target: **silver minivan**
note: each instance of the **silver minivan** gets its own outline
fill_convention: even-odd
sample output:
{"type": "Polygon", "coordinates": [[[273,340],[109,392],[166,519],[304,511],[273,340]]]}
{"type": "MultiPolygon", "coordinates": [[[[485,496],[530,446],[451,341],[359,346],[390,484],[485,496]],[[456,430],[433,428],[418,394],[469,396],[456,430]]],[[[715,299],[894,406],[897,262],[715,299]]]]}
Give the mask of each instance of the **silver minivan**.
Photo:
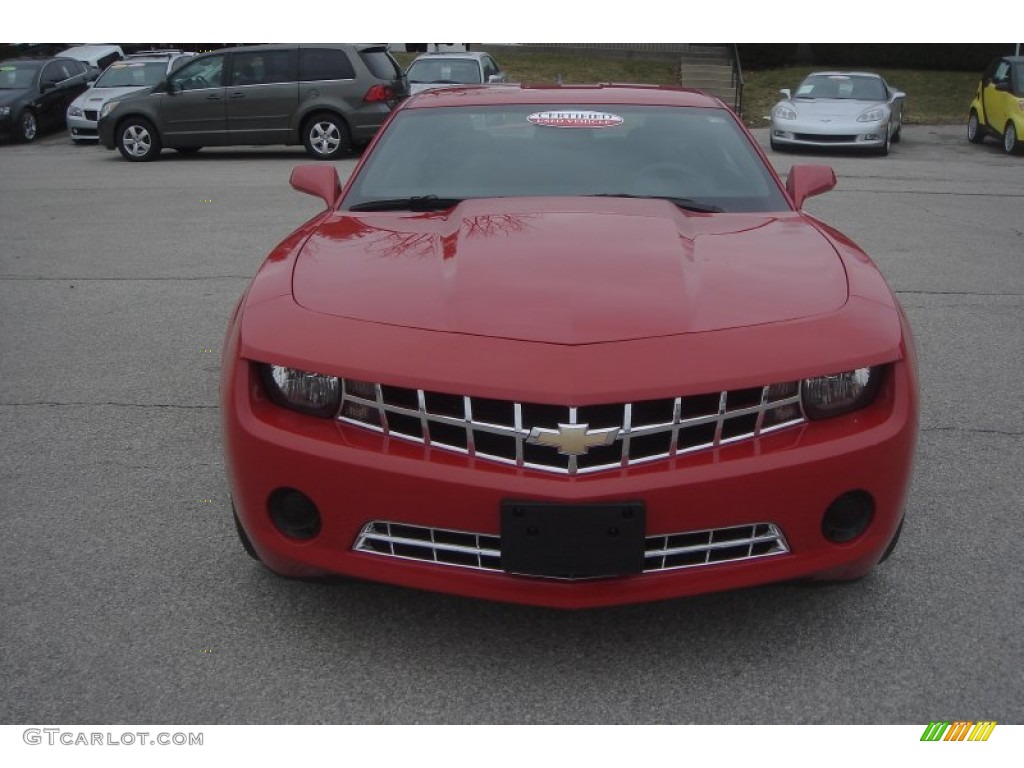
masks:
{"type": "Polygon", "coordinates": [[[98,125],[100,143],[108,149],[116,148],[129,161],[153,161],[164,147],[186,153],[193,153],[205,146],[303,144],[312,158],[332,160],[370,141],[396,105],[409,94],[406,76],[383,44],[304,44],[248,46],[224,49],[197,56],[154,87],[103,105],[98,125]]]}

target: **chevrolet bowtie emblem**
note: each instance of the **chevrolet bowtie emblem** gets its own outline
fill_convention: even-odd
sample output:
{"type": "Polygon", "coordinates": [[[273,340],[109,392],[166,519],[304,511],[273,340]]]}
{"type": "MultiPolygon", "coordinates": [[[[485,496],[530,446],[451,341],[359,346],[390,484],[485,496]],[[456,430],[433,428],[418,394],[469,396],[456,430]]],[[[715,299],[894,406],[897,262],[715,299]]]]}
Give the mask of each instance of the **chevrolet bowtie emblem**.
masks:
{"type": "Polygon", "coordinates": [[[602,429],[590,430],[588,424],[559,424],[557,430],[534,427],[526,441],[531,444],[557,448],[560,455],[577,456],[586,454],[590,448],[611,445],[618,436],[620,429],[616,427],[602,429]]]}

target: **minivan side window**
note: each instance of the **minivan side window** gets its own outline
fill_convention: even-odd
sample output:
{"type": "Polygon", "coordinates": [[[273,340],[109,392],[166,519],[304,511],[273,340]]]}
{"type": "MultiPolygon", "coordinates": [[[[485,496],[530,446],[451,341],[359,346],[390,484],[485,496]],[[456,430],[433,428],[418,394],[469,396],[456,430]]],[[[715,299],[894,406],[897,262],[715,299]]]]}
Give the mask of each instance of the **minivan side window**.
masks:
{"type": "Polygon", "coordinates": [[[176,90],[191,90],[220,87],[223,81],[222,76],[224,55],[214,55],[189,62],[171,76],[170,81],[176,90]]]}
{"type": "Polygon", "coordinates": [[[112,52],[99,58],[97,62],[97,67],[100,69],[104,69],[113,63],[121,59],[121,55],[116,52],[112,52]]]}
{"type": "Polygon", "coordinates": [[[402,72],[400,68],[384,47],[360,50],[359,55],[365,65],[375,77],[385,80],[394,80],[402,77],[402,72]]]}
{"type": "Polygon", "coordinates": [[[342,50],[310,48],[311,49],[300,49],[300,62],[299,77],[301,81],[341,80],[343,79],[355,79],[355,71],[346,54],[342,50]]]}
{"type": "Polygon", "coordinates": [[[294,82],[291,63],[291,52],[283,50],[236,53],[232,55],[232,85],[237,86],[294,82]]]}

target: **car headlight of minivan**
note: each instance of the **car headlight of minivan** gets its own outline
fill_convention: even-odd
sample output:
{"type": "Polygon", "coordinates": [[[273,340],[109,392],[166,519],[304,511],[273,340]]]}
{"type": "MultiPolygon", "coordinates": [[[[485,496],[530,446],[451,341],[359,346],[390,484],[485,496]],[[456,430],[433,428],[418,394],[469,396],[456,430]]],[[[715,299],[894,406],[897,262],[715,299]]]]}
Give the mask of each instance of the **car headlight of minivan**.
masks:
{"type": "Polygon", "coordinates": [[[809,419],[822,419],[842,415],[867,406],[873,401],[880,387],[884,369],[880,367],[866,367],[837,374],[804,379],[801,384],[801,398],[804,411],[809,419]]]}
{"type": "Polygon", "coordinates": [[[858,122],[878,122],[883,120],[885,116],[885,110],[880,107],[874,107],[866,110],[859,115],[857,119],[858,122]]]}
{"type": "Polygon", "coordinates": [[[798,116],[796,110],[787,104],[780,104],[775,107],[774,116],[780,119],[791,120],[797,119],[798,116]]]}
{"type": "Polygon", "coordinates": [[[335,416],[340,406],[341,394],[340,380],[335,377],[283,366],[271,364],[260,366],[264,387],[270,399],[279,405],[310,415],[328,418],[335,416]]]}
{"type": "Polygon", "coordinates": [[[119,105],[119,101],[109,101],[102,106],[99,114],[99,118],[103,118],[109,114],[119,105]]]}
{"type": "Polygon", "coordinates": [[[75,106],[71,106],[68,110],[67,114],[71,117],[81,117],[84,115],[84,111],[82,108],[75,106]]]}

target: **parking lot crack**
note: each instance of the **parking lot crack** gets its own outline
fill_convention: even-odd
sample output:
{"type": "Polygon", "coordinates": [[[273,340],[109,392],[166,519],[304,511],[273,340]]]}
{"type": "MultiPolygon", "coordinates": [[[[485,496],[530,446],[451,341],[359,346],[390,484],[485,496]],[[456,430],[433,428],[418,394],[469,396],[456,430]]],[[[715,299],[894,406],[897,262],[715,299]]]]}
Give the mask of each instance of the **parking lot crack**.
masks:
{"type": "Polygon", "coordinates": [[[1019,431],[996,429],[972,428],[967,427],[947,426],[936,426],[932,427],[922,427],[922,432],[962,432],[976,434],[992,434],[1013,437],[1024,437],[1024,431],[1019,431]]]}
{"type": "Polygon", "coordinates": [[[112,401],[96,402],[72,401],[68,402],[54,401],[27,401],[25,402],[0,402],[0,407],[115,407],[153,409],[198,410],[216,410],[220,407],[216,405],[191,405],[164,403],[137,403],[112,401]]]}

